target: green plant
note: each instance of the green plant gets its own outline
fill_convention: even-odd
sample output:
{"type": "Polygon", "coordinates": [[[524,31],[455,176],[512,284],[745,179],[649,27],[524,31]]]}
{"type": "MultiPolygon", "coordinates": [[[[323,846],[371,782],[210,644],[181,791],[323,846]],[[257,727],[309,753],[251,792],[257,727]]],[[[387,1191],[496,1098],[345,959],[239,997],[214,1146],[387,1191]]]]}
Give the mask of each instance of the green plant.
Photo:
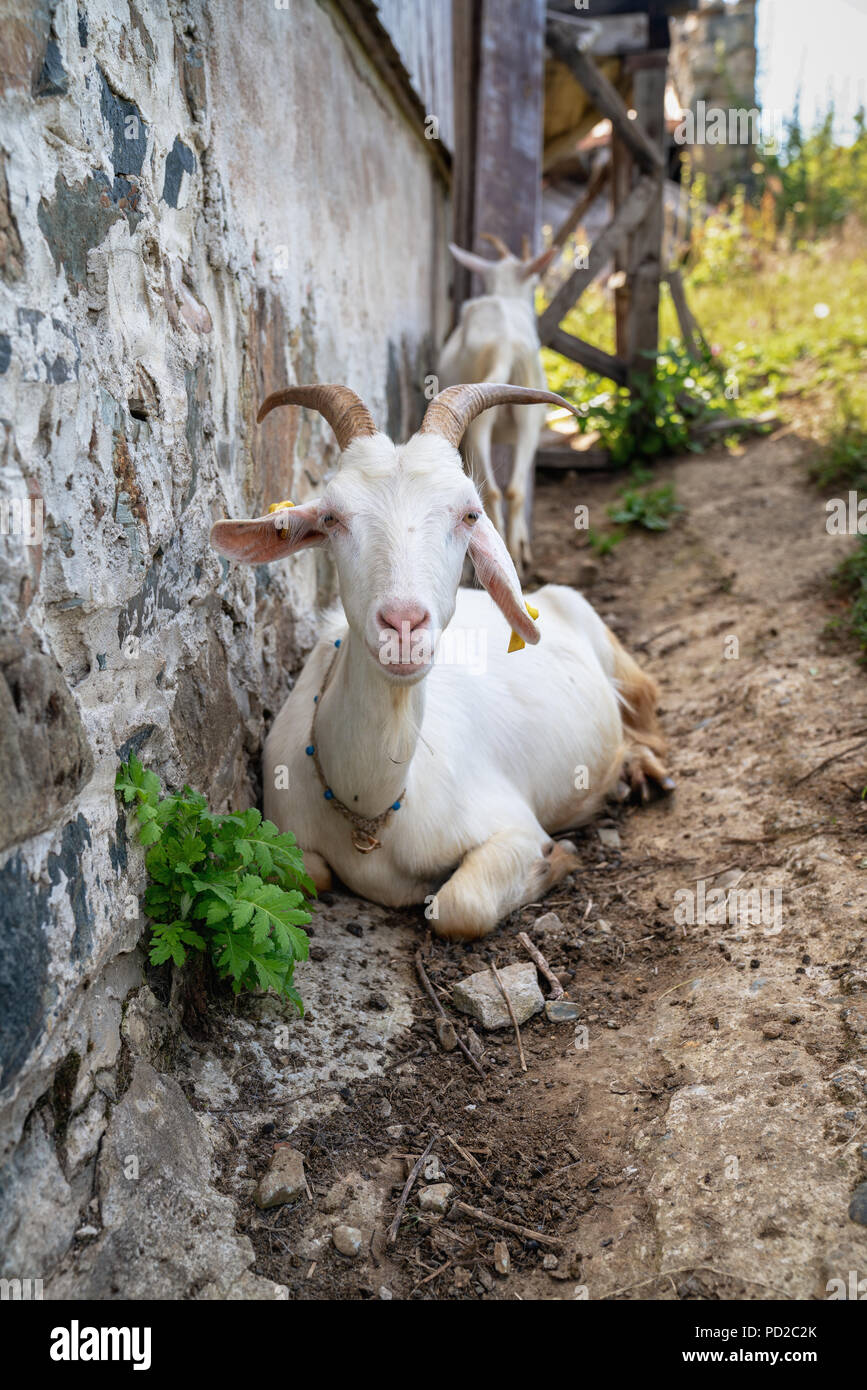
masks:
{"type": "Polygon", "coordinates": [[[636,524],[653,531],[669,530],[672,516],[683,511],[683,507],[675,500],[673,484],[667,483],[655,488],[648,488],[642,491],[637,488],[626,488],[621,491],[619,501],[608,507],[608,516],[618,525],[636,524]]]}
{"type": "Polygon", "coordinates": [[[600,392],[597,384],[574,378],[558,385],[560,393],[580,407],[579,426],[582,432],[596,431],[613,464],[638,466],[663,456],[702,449],[692,432],[696,425],[720,416],[733,417],[733,408],[725,393],[726,384],[723,370],[708,352],[699,362],[694,361],[676,341],[670,340],[655,362],[650,356],[646,373],[636,376],[631,389],[615,388],[600,392]]]}
{"type": "Polygon", "coordinates": [[[162,797],[159,779],[132,755],[117,773],[115,788],[126,804],[136,803],[134,811],[149,879],[143,905],[151,919],[150,961],[157,965],[171,960],[179,967],[185,963],[188,949],[209,953],[221,978],[231,980],[233,991],[272,988],[304,1012],[301,1000],[292,983],[295,963],[308,958],[308,937],[300,928],[311,920],[302,890],[315,895],[314,885],[304,870],[302,854],[292,834],[282,834],[254,808],[234,814],[212,814],[204,797],[185,786],[181,793],[162,797]]]}

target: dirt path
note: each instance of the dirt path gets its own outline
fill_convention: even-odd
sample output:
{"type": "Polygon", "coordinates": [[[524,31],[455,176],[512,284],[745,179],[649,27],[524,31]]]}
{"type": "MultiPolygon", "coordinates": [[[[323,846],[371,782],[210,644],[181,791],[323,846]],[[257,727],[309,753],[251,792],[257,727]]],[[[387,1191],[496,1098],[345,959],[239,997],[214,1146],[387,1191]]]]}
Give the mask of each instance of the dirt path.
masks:
{"type": "Polygon", "coordinates": [[[867,697],[853,652],[822,637],[829,609],[825,580],[841,543],[825,534],[823,501],[804,486],[804,447],[791,437],[754,444],[740,459],[718,454],[679,461],[668,470],[687,513],[668,535],[632,535],[592,572],[591,552],[576,545],[573,506],[585,501],[598,527],[613,488],[566,479],[543,483],[538,497],[536,557],[540,580],[577,583],[658,678],[678,791],[671,800],[614,814],[622,848],[605,850],[594,827],[581,840],[582,869],[541,908],[523,910],[487,940],[466,948],[433,941],[427,967],[440,993],[472,969],[524,959],[515,934],[552,908],[562,924],[538,939],[551,963],[565,970],[587,1034],[537,1018],[522,1029],[529,1070],[522,1074],[512,1033],[483,1034],[485,1085],[461,1056],[437,1049],[430,1006],[413,975],[412,953],[423,939],[415,915],[389,913],[338,894],[323,906],[315,924],[315,962],[298,973],[312,1017],[280,1034],[281,1016],[267,1001],[226,1022],[218,1049],[186,1056],[189,1094],[209,1113],[226,1189],[238,1200],[239,1226],[254,1242],[257,1272],[289,1288],[290,1298],[824,1298],[830,1278],[867,1277],[867,1228],[847,1217],[852,1192],[867,1176],[867,804],[859,798],[866,775],[867,697]],[[492,1229],[420,1212],[415,1190],[395,1246],[384,1243],[408,1162],[436,1132],[434,1151],[460,1200],[561,1240],[557,1254],[508,1234],[511,1274],[495,1273],[492,1229]],[[760,924],[682,922],[674,913],[698,882],[741,890],[779,890],[780,918],[770,897],[760,924]],[[304,1152],[311,1198],[260,1213],[251,1192],[280,1140],[304,1152]],[[336,1222],[360,1227],[369,1246],[355,1261],[336,1253],[330,1235],[336,1222]]]}

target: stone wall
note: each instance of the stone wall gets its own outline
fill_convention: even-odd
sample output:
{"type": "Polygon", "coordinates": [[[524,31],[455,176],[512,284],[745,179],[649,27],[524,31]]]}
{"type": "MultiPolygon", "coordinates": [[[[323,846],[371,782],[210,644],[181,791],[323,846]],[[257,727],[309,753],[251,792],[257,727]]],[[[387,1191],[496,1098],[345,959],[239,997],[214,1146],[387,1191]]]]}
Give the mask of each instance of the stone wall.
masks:
{"type": "Polygon", "coordinates": [[[4,0],[0,110],[0,428],[4,535],[0,536],[0,704],[0,1247],[5,1277],[49,1277],[84,1221],[112,1220],[111,1182],[96,1169],[107,1126],[131,1123],[130,1077],[170,1127],[159,1165],[185,1173],[202,1168],[182,1091],[160,1074],[160,1036],[172,1027],[142,983],[141,854],[128,840],[112,787],[118,763],[132,748],[172,786],[189,780],[219,808],[256,800],[260,742],[314,638],[316,607],[333,592],[327,560],[309,553],[272,570],[230,569],[207,546],[208,527],[220,515],[258,515],[273,500],[313,496],[337,452],[324,421],[305,412],[278,412],[257,429],[254,412],[266,391],[292,381],[346,381],[361,393],[384,428],[404,436],[419,423],[422,384],[444,326],[446,194],[419,133],[410,127],[337,10],[314,0],[279,6],[270,0],[4,0]],[[43,533],[20,534],[27,498],[44,515],[43,533]]]}
{"type": "MultiPolygon", "coordinates": [[[[756,103],[756,0],[702,0],[699,10],[671,23],[672,40],[670,73],[683,108],[695,111],[700,100],[707,108],[752,110],[756,103]]],[[[751,167],[755,158],[755,144],[728,142],[691,144],[685,150],[695,169],[706,175],[708,199],[715,201],[751,180],[751,167]]]]}

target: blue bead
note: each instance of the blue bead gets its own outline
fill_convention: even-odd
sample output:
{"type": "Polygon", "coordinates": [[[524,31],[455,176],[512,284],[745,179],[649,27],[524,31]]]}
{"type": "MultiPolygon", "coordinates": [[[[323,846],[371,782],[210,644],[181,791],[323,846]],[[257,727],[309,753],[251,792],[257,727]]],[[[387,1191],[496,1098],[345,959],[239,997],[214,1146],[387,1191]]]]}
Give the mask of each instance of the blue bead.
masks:
{"type": "Polygon", "coordinates": [[[401,805],[400,801],[396,801],[392,806],[392,810],[396,811],[400,809],[401,805]]]}
{"type": "Polygon", "coordinates": [[[326,789],[324,793],[325,799],[333,799],[333,793],[331,789],[326,789]]]}
{"type": "Polygon", "coordinates": [[[311,744],[306,747],[305,751],[308,756],[312,756],[314,752],[314,745],[311,744]]]}
{"type": "Polygon", "coordinates": [[[341,644],[341,639],[335,639],[334,644],[335,648],[339,648],[341,644]]]}
{"type": "Polygon", "coordinates": [[[314,703],[318,703],[319,696],[318,695],[314,696],[314,703]]]}

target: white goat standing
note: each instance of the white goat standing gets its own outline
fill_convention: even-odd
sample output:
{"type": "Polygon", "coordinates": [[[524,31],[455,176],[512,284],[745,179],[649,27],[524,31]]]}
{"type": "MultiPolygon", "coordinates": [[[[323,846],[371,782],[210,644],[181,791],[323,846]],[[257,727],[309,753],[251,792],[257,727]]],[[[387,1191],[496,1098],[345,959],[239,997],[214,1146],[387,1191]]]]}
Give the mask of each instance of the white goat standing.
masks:
{"type": "Polygon", "coordinates": [[[559,402],[556,396],[506,385],[464,385],[444,390],[429,404],[420,431],[401,447],[378,432],[363,402],[347,387],[324,385],[288,388],[266,399],[259,420],[278,404],[299,404],[318,409],[332,425],[343,453],[321,497],[253,520],[216,522],[211,541],[223,555],[255,564],[278,560],[309,546],[332,546],[344,608],[312,651],[265,744],[264,811],[283,830],[294,831],[318,889],[329,887],[332,868],[352,891],[389,906],[428,901],[427,914],[439,935],[465,939],[487,934],[510,910],[539,899],[574,867],[574,846],[550,835],[588,820],[617,779],[626,758],[633,784],[646,791],[645,776],[672,786],[656,755],[663,749],[655,717],[656,690],[581,596],[566,586],[544,586],[525,607],[514,566],[457,452],[464,431],[482,411],[501,404],[559,402]],[[472,638],[485,661],[445,662],[436,642],[446,628],[446,639],[472,638]],[[458,588],[468,552],[486,592],[458,588]]]}
{"type": "MultiPolygon", "coordinates": [[[[485,294],[462,304],[459,323],[446,342],[440,356],[438,374],[440,387],[467,382],[505,382],[543,391],[546,381],[541,361],[534,303],[535,287],[557,250],[552,248],[533,259],[518,259],[499,238],[484,234],[501,253],[499,261],[489,261],[450,243],[451,253],[460,263],[483,278],[485,294]]],[[[524,575],[531,563],[530,541],[525,512],[528,481],[546,412],[544,403],[515,410],[506,405],[485,412],[469,425],[463,449],[471,468],[478,459],[485,481],[485,503],[499,532],[506,537],[508,549],[520,575],[524,575]],[[491,450],[494,443],[514,446],[512,474],[505,493],[508,504],[508,521],[504,530],[502,495],[494,475],[491,450]]]]}

